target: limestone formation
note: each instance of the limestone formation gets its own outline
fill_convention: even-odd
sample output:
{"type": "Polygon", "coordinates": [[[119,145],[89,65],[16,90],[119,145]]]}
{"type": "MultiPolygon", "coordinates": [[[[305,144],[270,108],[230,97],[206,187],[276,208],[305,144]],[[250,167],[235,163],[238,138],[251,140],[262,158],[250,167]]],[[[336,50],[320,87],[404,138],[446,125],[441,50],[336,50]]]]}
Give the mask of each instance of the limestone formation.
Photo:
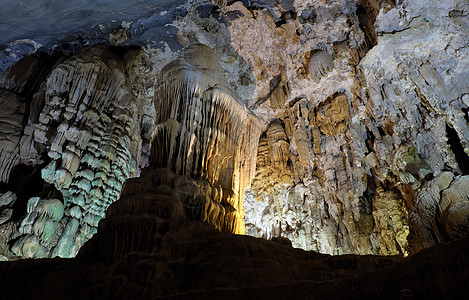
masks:
{"type": "MultiPolygon", "coordinates": [[[[244,217],[243,192],[249,185],[255,169],[255,163],[260,127],[256,117],[247,109],[245,105],[230,89],[221,72],[221,67],[214,53],[209,47],[202,45],[194,45],[181,52],[178,60],[172,62],[161,71],[155,96],[155,106],[157,111],[155,131],[153,135],[150,162],[151,166],[168,168],[177,174],[208,182],[207,188],[212,190],[212,205],[221,206],[220,216],[213,220],[202,218],[206,221],[215,223],[221,230],[237,233],[244,233],[244,217]],[[223,222],[223,215],[231,219],[223,222]]],[[[197,207],[202,204],[183,202],[186,207],[197,207]]]]}
{"type": "Polygon", "coordinates": [[[13,167],[19,163],[19,142],[22,131],[22,122],[24,117],[20,101],[17,94],[4,90],[0,90],[0,125],[2,129],[0,133],[0,182],[7,182],[13,167]]]}
{"type": "Polygon", "coordinates": [[[122,184],[129,177],[135,176],[139,154],[137,150],[142,139],[134,132],[138,127],[137,123],[135,98],[131,92],[124,74],[121,59],[108,50],[96,48],[65,61],[57,66],[48,77],[44,89],[35,96],[35,101],[43,101],[43,109],[37,113],[38,119],[30,118],[21,143],[21,156],[24,161],[30,162],[35,150],[45,148],[51,161],[42,171],[42,176],[46,182],[52,183],[64,196],[65,215],[67,218],[63,221],[64,231],[51,254],[65,257],[74,256],[83,243],[95,233],[99,221],[104,215],[106,208],[118,198],[122,184]]]}
{"type": "Polygon", "coordinates": [[[12,215],[13,211],[12,207],[15,202],[17,198],[15,194],[10,191],[4,193],[0,193],[0,225],[1,225],[6,222],[9,221],[12,215]]]}
{"type": "Polygon", "coordinates": [[[140,71],[126,72],[132,62],[135,69],[141,66],[134,60],[141,54],[129,51],[123,59],[105,48],[93,48],[57,63],[38,92],[34,94],[27,124],[21,139],[16,141],[18,159],[29,165],[40,165],[45,154],[48,161],[40,172],[43,180],[55,187],[62,197],[56,200],[34,196],[28,200],[27,214],[11,237],[11,253],[18,257],[74,257],[82,245],[96,232],[99,221],[104,217],[107,207],[119,197],[122,185],[126,179],[137,175],[150,154],[145,148],[151,145],[150,170],[175,179],[160,185],[152,181],[136,181],[139,190],[172,188],[177,199],[183,203],[185,214],[190,219],[199,220],[214,224],[218,230],[236,233],[244,233],[243,191],[248,187],[253,176],[260,129],[257,119],[231,90],[223,75],[215,53],[207,46],[195,45],[183,51],[178,59],[163,69],[156,84],[155,106],[156,118],[137,106],[147,107],[145,95],[137,100],[132,93],[142,88],[135,77],[140,71]],[[129,87],[128,73],[131,77],[133,87],[129,87]],[[158,168],[167,168],[161,173],[158,168]]]}
{"type": "MultiPolygon", "coordinates": [[[[211,224],[186,219],[182,202],[178,196],[178,188],[174,189],[169,186],[177,186],[182,176],[175,175],[166,168],[142,174],[142,178],[129,180],[125,185],[122,198],[110,206],[107,217],[100,223],[98,233],[81,249],[77,259],[50,259],[4,262],[0,264],[0,287],[6,299],[24,299],[32,297],[40,299],[124,298],[143,299],[155,298],[176,299],[232,299],[263,298],[282,299],[290,298],[335,299],[397,299],[407,289],[411,289],[414,294],[423,299],[438,298],[461,299],[467,294],[468,238],[430,248],[408,258],[393,256],[359,256],[355,255],[333,256],[296,249],[280,243],[281,239],[271,241],[217,231],[211,224]],[[157,189],[150,188],[150,181],[160,185],[157,189]],[[142,186],[148,190],[141,191],[142,186]]],[[[27,240],[24,245],[34,245],[35,240],[27,240]]]]}
{"type": "Polygon", "coordinates": [[[28,215],[22,222],[19,231],[20,237],[12,247],[11,251],[18,256],[28,258],[41,258],[50,256],[49,250],[57,244],[59,237],[63,238],[62,234],[64,230],[63,226],[60,222],[64,215],[64,206],[60,200],[56,199],[41,199],[37,197],[29,199],[27,210],[28,215]]]}
{"type": "Polygon", "coordinates": [[[23,130],[23,124],[30,99],[32,95],[37,89],[39,85],[46,75],[49,69],[49,65],[47,61],[31,57],[27,57],[8,69],[0,76],[0,172],[0,182],[8,183],[9,178],[12,170],[20,161],[20,140],[23,130]]]}
{"type": "Polygon", "coordinates": [[[124,60],[111,51],[98,47],[69,58],[63,58],[57,62],[43,83],[32,87],[31,68],[23,69],[28,60],[20,62],[3,75],[3,85],[17,94],[4,90],[2,103],[5,116],[2,120],[8,125],[2,127],[9,138],[2,140],[2,181],[7,182],[12,168],[19,163],[34,166],[47,162],[42,171],[42,180],[53,185],[64,198],[51,200],[34,197],[28,200],[27,215],[18,227],[18,231],[11,237],[17,239],[11,249],[13,254],[21,257],[74,256],[78,250],[96,231],[98,223],[108,206],[118,198],[122,184],[128,178],[137,175],[142,139],[138,133],[141,125],[136,102],[124,70],[124,60]],[[56,206],[61,206],[61,213],[47,214],[42,207],[53,200],[56,206]],[[23,130],[24,107],[28,107],[27,122],[23,130]],[[26,101],[23,105],[18,95],[26,95],[26,101]]]}
{"type": "Polygon", "coordinates": [[[319,50],[314,52],[311,55],[308,67],[311,78],[316,82],[319,82],[321,78],[327,75],[327,73],[333,69],[333,61],[331,55],[327,51],[323,51],[319,50]]]}
{"type": "MultiPolygon", "coordinates": [[[[237,2],[224,8],[228,13],[243,14],[231,22],[230,30],[235,48],[249,63],[257,80],[251,108],[261,118],[267,135],[271,120],[283,124],[288,138],[279,137],[278,141],[287,141],[289,152],[284,155],[284,163],[290,162],[294,175],[293,182],[282,187],[273,166],[259,166],[254,183],[259,180],[264,184],[253,185],[246,198],[248,233],[263,237],[285,236],[292,240],[294,245],[329,253],[353,252],[390,254],[415,252],[425,247],[463,235],[468,225],[465,209],[467,195],[458,188],[444,193],[455,176],[466,174],[468,157],[467,142],[468,125],[465,99],[467,95],[467,42],[467,4],[463,1],[437,1],[430,4],[417,1],[359,1],[349,6],[338,0],[330,3],[295,1],[292,7],[284,3],[271,4],[271,10],[237,2]],[[448,172],[444,187],[435,182],[443,173],[448,172]],[[289,87],[280,94],[275,91],[278,86],[289,87]],[[266,196],[265,186],[275,186],[266,196]],[[297,199],[301,205],[294,205],[288,199],[297,199]],[[455,214],[451,222],[445,215],[455,214]]],[[[261,138],[258,156],[262,162],[265,153],[275,152],[272,141],[267,144],[261,138]]]]}
{"type": "MultiPolygon", "coordinates": [[[[463,204],[466,197],[463,193],[458,197],[446,200],[447,194],[436,197],[430,187],[441,192],[446,189],[454,176],[466,172],[465,167],[468,151],[466,146],[469,129],[465,116],[465,105],[462,100],[469,87],[464,82],[468,74],[463,66],[467,64],[467,46],[456,46],[459,50],[453,52],[455,41],[468,35],[460,21],[465,17],[446,12],[450,8],[458,10],[468,5],[462,2],[451,4],[447,2],[440,3],[439,9],[429,9],[419,18],[413,19],[408,15],[423,14],[421,8],[409,2],[401,8],[402,12],[409,11],[407,18],[400,21],[407,24],[408,29],[390,36],[385,34],[378,39],[378,45],[370,51],[360,65],[369,88],[369,101],[365,104],[374,122],[369,125],[371,131],[382,130],[374,142],[374,148],[379,162],[374,168],[381,181],[394,180],[410,212],[411,233],[409,240],[414,250],[446,240],[451,236],[458,235],[467,222],[462,213],[456,222],[458,229],[449,224],[453,222],[438,216],[447,208],[441,204],[460,200],[463,204]],[[389,142],[393,145],[395,150],[389,149],[389,142]],[[376,67],[381,69],[379,78],[376,67]],[[378,117],[385,112],[387,117],[378,117]],[[425,44],[426,39],[434,41],[425,44]]],[[[380,28],[386,28],[394,22],[391,12],[382,16],[380,28]]]]}

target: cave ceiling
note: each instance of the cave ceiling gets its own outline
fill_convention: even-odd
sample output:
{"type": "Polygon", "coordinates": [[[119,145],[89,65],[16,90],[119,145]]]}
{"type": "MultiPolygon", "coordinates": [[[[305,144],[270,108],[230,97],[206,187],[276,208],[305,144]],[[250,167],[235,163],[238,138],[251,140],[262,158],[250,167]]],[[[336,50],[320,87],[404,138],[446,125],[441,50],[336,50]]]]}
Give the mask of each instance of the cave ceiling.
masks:
{"type": "Polygon", "coordinates": [[[149,45],[157,47],[169,47],[175,50],[182,47],[174,37],[177,32],[171,24],[177,16],[185,15],[187,11],[184,6],[187,2],[183,0],[163,0],[151,1],[147,0],[125,1],[106,0],[100,1],[83,0],[62,1],[58,0],[42,1],[22,1],[4,0],[2,4],[0,27],[0,45],[2,45],[0,70],[4,70],[8,65],[24,56],[39,51],[50,51],[58,47],[67,45],[73,51],[73,47],[79,47],[106,42],[109,38],[110,33],[117,29],[124,27],[128,30],[129,38],[128,44],[149,45]]]}

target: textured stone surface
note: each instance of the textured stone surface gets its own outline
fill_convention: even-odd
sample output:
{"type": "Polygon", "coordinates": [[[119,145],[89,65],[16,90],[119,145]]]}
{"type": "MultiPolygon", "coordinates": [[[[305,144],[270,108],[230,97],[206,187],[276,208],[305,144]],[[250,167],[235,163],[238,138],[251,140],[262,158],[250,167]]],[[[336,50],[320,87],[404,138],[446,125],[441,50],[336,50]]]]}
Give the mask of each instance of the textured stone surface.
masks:
{"type": "Polygon", "coordinates": [[[21,108],[21,104],[18,98],[17,94],[3,90],[0,93],[0,119],[2,129],[0,135],[0,180],[7,183],[12,169],[19,161],[19,141],[22,131],[22,127],[23,113],[21,108]]]}
{"type": "MultiPolygon", "coordinates": [[[[195,45],[185,49],[178,60],[172,62],[162,70],[155,96],[155,106],[157,110],[156,125],[152,140],[152,154],[149,161],[153,166],[169,168],[178,174],[185,175],[195,179],[202,178],[218,191],[219,196],[214,196],[213,201],[221,202],[227,211],[234,210],[234,222],[221,221],[220,229],[236,233],[244,233],[244,217],[243,192],[249,185],[255,169],[255,160],[260,128],[257,118],[248,110],[244,104],[229,88],[215,54],[209,47],[202,45],[195,45]]],[[[219,217],[223,219],[223,211],[219,217]]]]}
{"type": "Polygon", "coordinates": [[[283,1],[210,1],[173,1],[96,2],[71,1],[60,3],[52,1],[7,1],[1,16],[0,66],[0,128],[0,260],[74,255],[94,233],[99,232],[81,249],[79,260],[50,260],[0,263],[0,286],[5,298],[224,298],[285,298],[316,297],[320,299],[396,299],[401,290],[410,288],[419,299],[462,298],[467,294],[467,233],[469,226],[469,167],[468,4],[466,0],[396,1],[381,0],[283,1]],[[407,259],[394,256],[331,256],[292,248],[288,245],[329,254],[416,254],[407,259]],[[243,233],[246,222],[246,233],[273,241],[231,235],[226,232],[243,233]],[[460,239],[444,246],[434,244],[460,239]],[[103,41],[104,46],[86,47],[103,41]]]}
{"type": "MultiPolygon", "coordinates": [[[[460,236],[468,229],[465,208],[467,196],[464,192],[449,192],[437,197],[429,187],[444,171],[456,178],[467,173],[467,105],[463,100],[467,95],[467,37],[467,4],[463,1],[438,1],[432,4],[415,1],[401,1],[396,4],[391,1],[343,1],[319,2],[295,1],[291,11],[266,1],[267,8],[238,2],[226,6],[227,14],[236,13],[243,15],[231,21],[229,28],[234,46],[250,65],[256,77],[256,88],[250,107],[259,116],[267,136],[273,122],[284,126],[287,138],[279,135],[278,142],[288,142],[289,153],[283,155],[284,172],[294,171],[293,183],[283,185],[274,166],[259,166],[253,186],[246,198],[248,232],[256,236],[286,236],[296,245],[328,253],[373,253],[390,254],[415,252],[425,247],[460,236]],[[443,211],[447,214],[458,211],[453,222],[441,216],[443,211]],[[449,201],[453,209],[440,205],[449,201]]],[[[264,162],[265,153],[276,153],[274,141],[267,144],[261,139],[257,158],[264,162]]],[[[452,178],[439,191],[446,190],[452,178]]]]}
{"type": "Polygon", "coordinates": [[[51,161],[42,171],[42,176],[45,181],[52,184],[63,193],[67,219],[63,221],[64,231],[55,248],[51,249],[51,255],[58,255],[63,257],[74,256],[83,243],[94,234],[99,220],[103,217],[106,207],[118,198],[122,183],[135,173],[138,156],[137,150],[142,139],[133,133],[138,127],[138,120],[135,99],[125,78],[120,58],[108,50],[95,48],[65,61],[57,66],[48,77],[44,89],[36,94],[34,101],[44,101],[42,110],[31,114],[21,142],[21,156],[23,161],[33,165],[40,150],[45,148],[51,161]]]}
{"type": "MultiPolygon", "coordinates": [[[[1,99],[0,162],[3,185],[0,192],[14,191],[19,197],[13,212],[26,214],[26,204],[31,197],[60,200],[64,205],[64,240],[60,252],[73,254],[93,232],[106,207],[117,198],[123,181],[149,164],[152,154],[158,167],[169,167],[177,174],[207,181],[212,189],[222,187],[223,195],[234,195],[228,203],[239,212],[237,225],[229,231],[242,232],[243,203],[246,209],[246,229],[249,234],[270,238],[281,237],[290,239],[293,245],[326,253],[395,254],[414,253],[426,247],[463,236],[468,229],[466,177],[469,173],[468,142],[468,10],[466,1],[298,1],[214,1],[220,8],[205,1],[160,2],[156,7],[137,4],[114,23],[93,24],[103,13],[101,2],[75,29],[64,29],[72,36],[59,45],[51,46],[65,32],[44,36],[48,43],[33,40],[39,34],[23,30],[23,40],[13,41],[2,49],[11,54],[1,63],[6,66],[28,52],[24,45],[50,53],[24,59],[4,73],[0,81],[1,99]],[[24,197],[15,189],[16,181],[10,182],[25,164],[38,171],[50,186],[24,197]],[[179,54],[180,48],[203,44],[213,49],[189,58],[179,54]],[[144,48],[93,48],[78,54],[85,45],[102,41],[115,46],[140,45],[144,48]],[[260,128],[253,126],[240,112],[253,111],[260,121],[260,128]],[[95,36],[77,39],[75,33],[90,25],[95,36]],[[218,99],[221,109],[203,105],[209,99],[218,99]],[[109,79],[94,86],[94,73],[109,79]],[[217,57],[221,64],[209,64],[208,57],[217,57]],[[80,237],[72,250],[65,250],[76,237],[80,237]],[[190,94],[197,85],[206,93],[190,94]],[[226,105],[228,98],[238,102],[238,106],[226,105]],[[242,196],[254,175],[252,188],[242,196]],[[249,143],[241,137],[250,132],[249,143]],[[155,126],[154,144],[149,143],[155,126]],[[182,102],[186,110],[177,113],[182,102]],[[207,117],[209,112],[215,112],[213,120],[207,117]],[[163,68],[178,57],[178,62],[163,68]]],[[[49,10],[76,10],[74,1],[49,10]]],[[[117,11],[129,4],[117,3],[103,11],[117,11]]],[[[41,234],[26,243],[41,242],[41,234]]],[[[70,18],[70,26],[77,25],[76,18],[70,18]]]]}
{"type": "Polygon", "coordinates": [[[31,57],[27,57],[5,71],[0,77],[0,171],[0,182],[8,183],[9,178],[12,170],[20,161],[19,144],[23,131],[25,115],[32,95],[46,75],[49,70],[49,66],[47,61],[31,57]]]}
{"type": "MultiPolygon", "coordinates": [[[[118,198],[122,184],[127,178],[139,175],[140,168],[148,165],[150,153],[152,166],[169,168],[178,174],[199,180],[194,189],[187,184],[185,193],[196,193],[185,200],[185,208],[195,210],[193,219],[211,222],[219,229],[244,234],[243,190],[249,185],[255,170],[255,162],[260,126],[256,118],[230,88],[215,53],[207,46],[198,45],[187,49],[172,63],[162,70],[158,79],[153,76],[154,83],[150,84],[145,72],[154,72],[144,67],[145,53],[140,50],[116,50],[94,47],[72,57],[60,59],[27,105],[29,114],[22,134],[12,143],[14,159],[7,155],[4,160],[10,168],[19,162],[33,166],[42,166],[41,177],[59,192],[65,211],[59,220],[49,220],[35,205],[50,200],[36,196],[28,200],[26,215],[22,221],[11,225],[19,227],[10,238],[11,254],[20,257],[71,257],[93,235],[108,206],[118,198]],[[156,91],[154,108],[149,106],[153,101],[153,94],[148,89],[156,91]],[[187,87],[187,92],[182,93],[183,87],[187,87]],[[199,189],[202,196],[196,198],[199,189]]],[[[20,73],[23,61],[10,68],[12,73],[20,73]]],[[[20,105],[15,97],[10,104],[20,105]]],[[[23,81],[30,80],[25,74],[23,81]]]]}
{"type": "Polygon", "coordinates": [[[178,0],[160,0],[156,1],[140,0],[131,2],[114,0],[108,1],[75,0],[64,2],[59,0],[41,1],[40,2],[29,0],[19,2],[14,0],[6,0],[2,2],[3,8],[0,14],[0,44],[4,46],[0,51],[0,72],[4,70],[10,65],[28,54],[53,51],[61,48],[66,51],[72,52],[82,49],[84,45],[89,45],[103,43],[109,40],[124,42],[128,40],[144,45],[149,44],[159,49],[167,47],[181,49],[180,45],[173,37],[174,30],[164,25],[172,22],[176,17],[185,14],[184,4],[188,1],[178,0]]]}
{"type": "Polygon", "coordinates": [[[10,220],[12,215],[13,211],[12,207],[15,202],[17,198],[15,194],[10,191],[8,191],[4,193],[0,193],[0,225],[10,220]]]}
{"type": "MultiPolygon", "coordinates": [[[[467,43],[461,41],[467,39],[467,16],[455,12],[467,10],[467,3],[444,1],[424,8],[410,2],[400,9],[408,14],[400,22],[407,21],[409,28],[391,35],[385,34],[378,39],[378,45],[368,53],[360,65],[368,85],[369,99],[365,105],[370,116],[374,122],[369,127],[371,131],[381,128],[382,134],[378,134],[373,146],[378,164],[372,168],[380,181],[395,181],[409,209],[411,234],[409,238],[412,250],[446,240],[459,234],[467,228],[467,218],[462,217],[465,213],[463,208],[467,192],[460,193],[452,199],[444,192],[455,176],[467,173],[467,135],[469,131],[467,120],[467,109],[463,99],[468,92],[467,77],[467,43]],[[452,221],[438,216],[447,208],[441,204],[455,201],[461,204],[461,217],[456,217],[456,226],[451,225],[452,221]],[[440,195],[433,194],[435,190],[439,190],[440,195]]],[[[383,17],[381,27],[390,26],[385,22],[395,22],[383,17]]]]}
{"type": "Polygon", "coordinates": [[[141,122],[136,102],[124,70],[124,59],[104,48],[93,48],[70,58],[64,58],[57,62],[55,66],[41,85],[32,86],[30,78],[38,79],[34,71],[34,64],[24,71],[24,65],[28,66],[28,58],[20,62],[3,75],[3,86],[15,92],[3,92],[13,100],[3,102],[6,112],[13,111],[4,118],[9,127],[3,126],[5,130],[10,128],[9,144],[2,148],[2,160],[5,164],[3,181],[7,183],[10,170],[18,163],[34,166],[46,163],[41,171],[43,180],[56,188],[63,196],[56,205],[62,205],[60,217],[53,217],[42,211],[37,203],[44,203],[51,200],[34,197],[28,201],[27,215],[20,225],[17,233],[12,237],[17,239],[12,248],[13,254],[25,257],[61,256],[65,257],[74,256],[83,243],[95,233],[99,220],[103,217],[107,206],[118,198],[122,184],[128,178],[137,174],[142,138],[139,133],[141,122]],[[14,95],[25,95],[26,99],[23,105],[28,110],[27,119],[18,111],[21,103],[14,95]],[[43,248],[36,254],[24,249],[25,245],[35,244],[43,248]],[[6,117],[20,119],[15,122],[9,121],[6,117]],[[23,117],[27,120],[25,127],[23,117]]]}
{"type": "Polygon", "coordinates": [[[244,234],[244,219],[243,192],[249,185],[255,169],[255,161],[260,130],[260,125],[256,117],[250,112],[242,101],[232,92],[223,76],[216,54],[206,45],[194,45],[181,52],[179,59],[170,63],[162,70],[155,96],[155,106],[157,110],[156,125],[152,140],[152,154],[150,158],[151,165],[172,169],[175,173],[205,180],[214,188],[219,190],[220,196],[214,197],[213,201],[221,202],[226,209],[235,211],[235,222],[227,227],[221,226],[225,231],[244,234]]]}

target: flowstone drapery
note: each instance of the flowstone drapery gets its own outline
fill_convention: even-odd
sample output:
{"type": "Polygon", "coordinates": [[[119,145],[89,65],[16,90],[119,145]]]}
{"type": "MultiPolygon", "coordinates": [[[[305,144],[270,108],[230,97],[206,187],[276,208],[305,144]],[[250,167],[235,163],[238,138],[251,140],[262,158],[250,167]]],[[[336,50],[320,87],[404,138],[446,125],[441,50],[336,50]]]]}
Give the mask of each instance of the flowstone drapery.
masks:
{"type": "Polygon", "coordinates": [[[293,1],[271,3],[268,10],[253,4],[236,2],[225,7],[226,14],[232,19],[229,28],[235,49],[246,59],[256,77],[256,89],[250,107],[260,118],[268,144],[261,140],[258,153],[259,161],[252,188],[245,198],[247,231],[255,236],[269,237],[282,236],[292,240],[293,245],[332,254],[342,253],[401,254],[414,253],[426,247],[465,235],[469,227],[467,190],[460,189],[468,174],[468,136],[469,132],[468,113],[468,5],[466,1],[362,1],[293,1]],[[272,141],[270,131],[283,128],[287,136],[279,135],[272,141]],[[282,147],[282,155],[277,154],[280,143],[282,147]],[[279,173],[277,165],[285,166],[279,173]]]}
{"type": "Polygon", "coordinates": [[[245,105],[230,89],[221,72],[221,68],[215,54],[207,45],[193,45],[182,51],[178,60],[172,62],[164,68],[159,76],[155,97],[156,117],[156,125],[152,141],[150,164],[155,167],[167,168],[178,174],[197,180],[202,194],[209,188],[208,197],[199,198],[196,191],[187,191],[188,197],[183,203],[189,216],[201,215],[203,217],[191,217],[215,224],[219,230],[236,233],[244,233],[244,219],[243,192],[249,186],[255,170],[255,163],[260,127],[256,117],[249,111],[245,105]]]}

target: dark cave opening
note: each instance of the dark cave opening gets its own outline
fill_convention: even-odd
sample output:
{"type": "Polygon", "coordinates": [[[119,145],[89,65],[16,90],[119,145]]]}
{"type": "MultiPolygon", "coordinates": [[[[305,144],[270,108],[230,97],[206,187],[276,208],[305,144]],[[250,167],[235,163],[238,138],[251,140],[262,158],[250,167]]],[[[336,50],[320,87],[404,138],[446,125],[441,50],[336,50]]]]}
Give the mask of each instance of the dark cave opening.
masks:
{"type": "Polygon", "coordinates": [[[373,144],[374,146],[375,137],[373,133],[368,129],[366,129],[366,136],[365,143],[367,150],[367,154],[373,151],[373,144]]]}
{"type": "Polygon", "coordinates": [[[464,175],[468,175],[469,173],[469,156],[464,152],[464,148],[460,141],[458,134],[455,129],[450,126],[447,123],[446,128],[446,133],[448,141],[448,143],[452,152],[454,153],[456,161],[463,176],[464,175]]]}
{"type": "Polygon", "coordinates": [[[469,123],[469,108],[464,108],[460,109],[464,112],[464,117],[467,123],[469,123]]]}
{"type": "Polygon", "coordinates": [[[372,48],[377,44],[377,35],[374,27],[374,23],[376,19],[376,15],[371,9],[358,4],[356,13],[359,21],[359,25],[362,30],[365,34],[366,48],[365,53],[372,48]]]}
{"type": "Polygon", "coordinates": [[[296,11],[292,10],[288,11],[285,11],[280,17],[280,19],[275,21],[275,25],[278,27],[280,27],[284,24],[286,24],[288,20],[292,19],[296,19],[297,18],[297,14],[296,11]]]}
{"type": "Polygon", "coordinates": [[[359,198],[359,202],[358,205],[360,214],[360,218],[357,224],[360,234],[367,234],[371,231],[374,226],[374,223],[372,215],[373,209],[373,199],[376,193],[377,186],[375,181],[372,175],[365,174],[367,183],[367,188],[359,198]]]}
{"type": "Polygon", "coordinates": [[[56,190],[54,186],[47,183],[41,178],[41,170],[49,163],[47,162],[42,164],[34,166],[29,166],[22,164],[17,165],[13,168],[9,178],[8,184],[4,183],[0,183],[0,192],[12,191],[16,194],[17,198],[13,205],[13,209],[12,220],[17,221],[23,218],[26,214],[28,200],[33,197],[50,198],[60,199],[63,203],[63,196],[60,192],[56,190]]]}

